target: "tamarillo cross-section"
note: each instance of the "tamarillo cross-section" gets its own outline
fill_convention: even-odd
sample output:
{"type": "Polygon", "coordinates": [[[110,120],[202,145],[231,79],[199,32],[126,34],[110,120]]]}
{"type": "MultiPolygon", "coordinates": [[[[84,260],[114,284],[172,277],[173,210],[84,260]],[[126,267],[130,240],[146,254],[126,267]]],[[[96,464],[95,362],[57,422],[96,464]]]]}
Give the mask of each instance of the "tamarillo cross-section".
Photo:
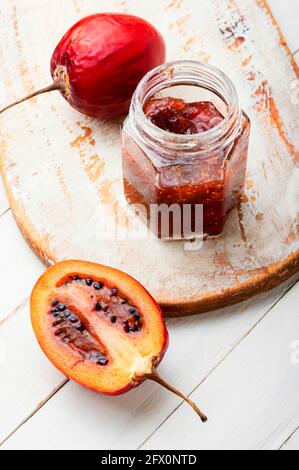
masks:
{"type": "Polygon", "coordinates": [[[156,302],[143,286],[129,275],[110,267],[84,261],[70,260],[58,263],[45,272],[37,282],[32,292],[30,305],[32,326],[40,346],[51,362],[69,378],[97,392],[112,395],[121,394],[139,385],[146,379],[153,380],[182,398],[193,408],[204,422],[207,418],[189,398],[163,380],[155,370],[163,357],[168,345],[168,335],[160,308],[156,302]]]}

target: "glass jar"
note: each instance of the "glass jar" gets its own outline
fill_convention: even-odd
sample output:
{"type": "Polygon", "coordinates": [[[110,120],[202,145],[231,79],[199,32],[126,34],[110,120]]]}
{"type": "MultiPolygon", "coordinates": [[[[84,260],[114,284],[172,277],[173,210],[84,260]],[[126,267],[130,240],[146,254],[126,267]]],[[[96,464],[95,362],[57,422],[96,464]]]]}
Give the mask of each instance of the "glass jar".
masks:
{"type": "MultiPolygon", "coordinates": [[[[140,82],[133,97],[129,114],[123,125],[122,134],[122,146],[124,189],[126,199],[131,204],[141,205],[146,209],[140,213],[145,214],[148,224],[150,216],[150,207],[165,204],[169,207],[174,204],[182,208],[186,205],[191,207],[193,220],[198,212],[193,208],[197,205],[202,205],[202,222],[201,231],[205,235],[213,236],[221,233],[228,213],[239,203],[244,187],[250,127],[250,121],[246,114],[241,110],[236,90],[230,79],[217,68],[197,61],[182,60],[164,64],[150,71],[140,82]],[[201,101],[211,102],[223,116],[220,123],[208,130],[193,134],[176,134],[156,126],[144,113],[144,106],[151,99],[166,97],[178,98],[190,103],[201,101]]],[[[164,238],[157,223],[154,230],[157,236],[164,238]]],[[[184,234],[181,230],[179,234],[176,238],[184,238],[184,234]]],[[[192,219],[192,227],[197,226],[192,219]]]]}

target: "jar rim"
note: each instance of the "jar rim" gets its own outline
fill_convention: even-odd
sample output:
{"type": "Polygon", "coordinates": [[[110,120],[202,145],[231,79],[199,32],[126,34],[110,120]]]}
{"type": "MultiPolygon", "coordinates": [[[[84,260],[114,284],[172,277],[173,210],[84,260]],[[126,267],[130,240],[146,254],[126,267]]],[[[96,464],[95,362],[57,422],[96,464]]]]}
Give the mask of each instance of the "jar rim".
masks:
{"type": "MultiPolygon", "coordinates": [[[[156,67],[150,71],[142,78],[137,87],[133,96],[130,109],[130,118],[137,130],[147,142],[161,144],[165,143],[173,150],[191,151],[195,149],[205,151],[210,150],[221,144],[224,139],[227,144],[233,141],[239,131],[242,111],[241,110],[236,89],[232,81],[226,74],[216,67],[196,60],[175,60],[163,64],[156,67]],[[212,79],[217,80],[227,94],[225,101],[227,106],[227,112],[222,121],[212,128],[205,131],[193,134],[176,134],[158,127],[147,118],[143,109],[144,104],[151,96],[144,93],[146,86],[160,79],[165,79],[164,85],[153,91],[152,96],[160,90],[167,88],[167,84],[173,84],[188,83],[199,86],[196,82],[196,79],[200,80],[200,75],[204,76],[205,74],[212,79]],[[188,74],[180,78],[174,79],[176,69],[188,74]]],[[[212,87],[211,91],[216,92],[212,87]]]]}

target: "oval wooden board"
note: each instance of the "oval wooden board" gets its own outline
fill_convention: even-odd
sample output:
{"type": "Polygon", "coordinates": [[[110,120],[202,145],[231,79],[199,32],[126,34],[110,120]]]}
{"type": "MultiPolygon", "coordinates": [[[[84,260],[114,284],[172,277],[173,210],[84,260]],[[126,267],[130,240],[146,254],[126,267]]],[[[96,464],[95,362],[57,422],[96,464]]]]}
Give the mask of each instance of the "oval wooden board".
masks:
{"type": "Polygon", "coordinates": [[[252,129],[246,187],[243,205],[231,213],[221,238],[206,241],[201,250],[184,250],[184,243],[134,239],[134,230],[139,230],[141,222],[133,219],[123,197],[119,130],[121,121],[112,123],[90,119],[77,113],[57,94],[39,97],[1,116],[1,170],[13,212],[21,230],[33,249],[47,265],[63,259],[80,258],[111,265],[126,271],[142,282],[159,302],[167,315],[183,315],[206,311],[243,300],[257,293],[271,288],[299,270],[299,163],[298,76],[298,70],[265,2],[249,0],[153,0],[149,2],[137,1],[76,0],[72,2],[28,0],[21,2],[7,0],[1,4],[0,78],[3,104],[49,83],[49,59],[55,45],[66,29],[80,17],[99,11],[129,12],[143,17],[155,24],[165,37],[168,49],[168,59],[191,58],[211,63],[223,69],[235,82],[243,106],[252,120],[252,129]],[[123,207],[124,214],[129,218],[129,239],[104,239],[103,234],[107,223],[112,222],[113,208],[118,201],[123,207]]]}

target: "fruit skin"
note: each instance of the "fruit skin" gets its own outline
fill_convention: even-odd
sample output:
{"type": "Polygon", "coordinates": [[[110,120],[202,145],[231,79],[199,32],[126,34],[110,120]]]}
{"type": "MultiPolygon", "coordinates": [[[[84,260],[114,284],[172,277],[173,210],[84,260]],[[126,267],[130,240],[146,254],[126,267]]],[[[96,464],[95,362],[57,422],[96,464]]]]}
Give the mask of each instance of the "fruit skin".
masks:
{"type": "MultiPolygon", "coordinates": [[[[74,364],[74,357],[68,346],[59,344],[50,333],[48,319],[49,315],[47,307],[50,303],[51,299],[56,298],[57,289],[69,275],[78,275],[97,278],[106,281],[107,285],[116,286],[123,295],[131,299],[145,318],[150,318],[151,326],[150,330],[156,335],[152,355],[155,359],[153,369],[160,363],[168,347],[168,335],[160,308],[154,299],[142,285],[128,274],[113,268],[93,263],[76,260],[69,260],[58,263],[46,271],[38,280],[33,289],[30,300],[31,323],[39,345],[50,361],[66,376],[80,384],[97,392],[109,395],[117,395],[128,391],[144,381],[142,372],[137,381],[133,380],[124,373],[124,377],[120,378],[118,386],[111,382],[110,375],[116,374],[108,365],[101,369],[94,365],[74,364]],[[104,380],[100,381],[103,375],[104,380]]],[[[145,369],[145,374],[151,371],[145,369]]]]}
{"type": "Polygon", "coordinates": [[[149,23],[142,19],[131,15],[111,13],[99,13],[85,18],[76,23],[64,36],[54,51],[51,62],[51,72],[54,82],[63,74],[64,88],[63,95],[72,106],[79,111],[92,117],[105,118],[113,118],[127,113],[133,93],[138,83],[147,72],[165,61],[165,43],[159,32],[149,23]]]}

